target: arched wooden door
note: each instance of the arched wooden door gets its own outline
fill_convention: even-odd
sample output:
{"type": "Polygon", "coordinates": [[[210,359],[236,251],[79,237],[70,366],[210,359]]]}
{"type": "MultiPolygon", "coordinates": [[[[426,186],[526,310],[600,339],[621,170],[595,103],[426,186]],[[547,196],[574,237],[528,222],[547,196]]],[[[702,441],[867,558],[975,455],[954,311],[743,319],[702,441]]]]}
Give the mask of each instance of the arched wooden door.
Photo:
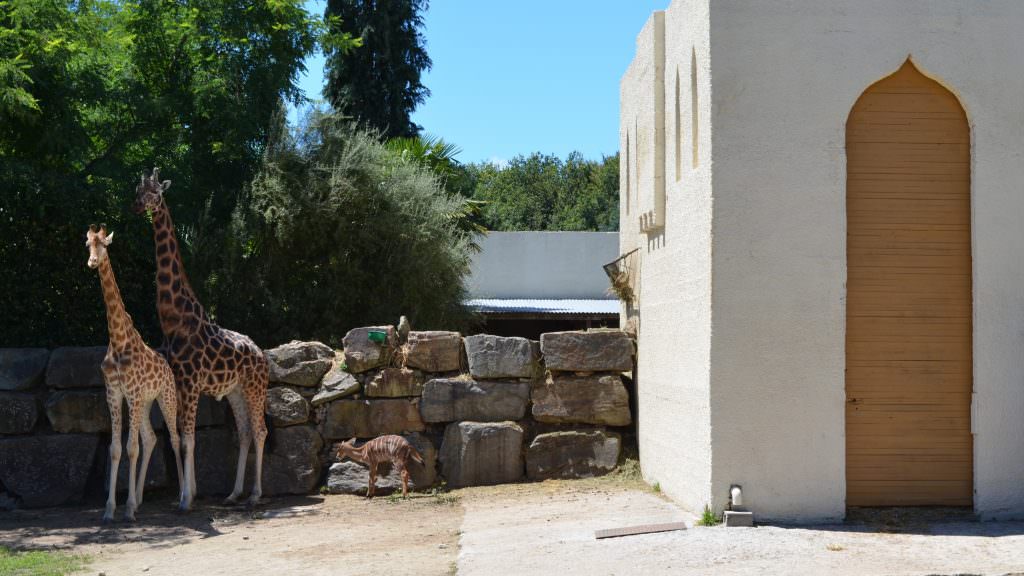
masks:
{"type": "Polygon", "coordinates": [[[853,106],[846,127],[847,173],[846,443],[847,506],[906,506],[925,505],[970,506],[973,501],[971,412],[972,376],[972,286],[969,124],[956,96],[923,74],[908,60],[897,72],[869,87],[853,106]]]}

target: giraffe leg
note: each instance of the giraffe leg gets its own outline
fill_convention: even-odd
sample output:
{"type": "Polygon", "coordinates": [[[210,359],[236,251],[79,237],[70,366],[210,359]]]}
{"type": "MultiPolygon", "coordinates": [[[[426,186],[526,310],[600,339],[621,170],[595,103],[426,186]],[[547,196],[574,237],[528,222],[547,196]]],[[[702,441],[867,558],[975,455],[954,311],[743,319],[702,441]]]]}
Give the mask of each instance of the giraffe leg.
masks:
{"type": "Polygon", "coordinates": [[[119,390],[115,389],[108,384],[106,393],[111,422],[111,442],[109,450],[110,461],[108,485],[108,496],[102,522],[108,523],[113,521],[116,507],[116,485],[121,453],[121,436],[122,424],[121,405],[123,397],[119,390]]]}
{"type": "Polygon", "coordinates": [[[182,484],[182,492],[179,504],[179,511],[186,512],[190,510],[195,493],[195,463],[194,459],[196,416],[198,404],[198,395],[185,392],[178,397],[183,400],[181,407],[182,460],[184,475],[184,480],[182,484]]]}
{"type": "Polygon", "coordinates": [[[157,438],[150,421],[150,416],[152,405],[152,400],[144,402],[140,420],[141,443],[142,451],[136,489],[138,506],[142,506],[145,481],[148,471],[148,467],[153,450],[157,442],[157,438]]]}
{"type": "Polygon", "coordinates": [[[174,456],[177,471],[177,475],[179,486],[179,499],[180,499],[184,484],[180,446],[180,437],[178,433],[178,428],[177,403],[176,392],[172,384],[165,386],[157,400],[167,428],[174,456]]]}
{"type": "Polygon", "coordinates": [[[133,398],[129,405],[129,430],[126,450],[129,461],[129,493],[124,516],[125,521],[135,521],[135,512],[138,506],[136,488],[137,470],[139,451],[140,420],[142,411],[141,400],[133,398]]]}
{"type": "Polygon", "coordinates": [[[231,407],[234,418],[239,439],[239,451],[236,469],[236,481],[232,492],[225,500],[225,504],[238,504],[244,490],[244,479],[248,453],[252,438],[248,409],[240,386],[236,386],[226,397],[231,407]]]}
{"type": "Polygon", "coordinates": [[[258,503],[262,495],[262,466],[265,443],[268,434],[265,417],[268,373],[264,370],[261,376],[254,376],[250,381],[250,388],[245,395],[255,450],[255,461],[253,486],[247,506],[252,508],[258,503]]]}

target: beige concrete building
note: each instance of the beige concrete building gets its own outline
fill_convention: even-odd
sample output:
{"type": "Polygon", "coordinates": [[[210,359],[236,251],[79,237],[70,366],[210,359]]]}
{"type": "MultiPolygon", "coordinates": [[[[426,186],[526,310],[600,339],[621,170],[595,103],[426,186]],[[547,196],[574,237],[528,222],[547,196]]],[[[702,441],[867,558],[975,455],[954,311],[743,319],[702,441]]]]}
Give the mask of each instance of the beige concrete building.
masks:
{"type": "Polygon", "coordinates": [[[731,485],[741,485],[745,503],[761,519],[808,521],[842,518],[852,506],[921,505],[969,506],[983,518],[1024,518],[1024,182],[1024,2],[971,0],[674,0],[665,11],[655,12],[637,39],[637,53],[621,82],[621,254],[629,253],[634,300],[622,313],[638,330],[639,443],[644,476],[690,510],[727,508],[731,485]]]}

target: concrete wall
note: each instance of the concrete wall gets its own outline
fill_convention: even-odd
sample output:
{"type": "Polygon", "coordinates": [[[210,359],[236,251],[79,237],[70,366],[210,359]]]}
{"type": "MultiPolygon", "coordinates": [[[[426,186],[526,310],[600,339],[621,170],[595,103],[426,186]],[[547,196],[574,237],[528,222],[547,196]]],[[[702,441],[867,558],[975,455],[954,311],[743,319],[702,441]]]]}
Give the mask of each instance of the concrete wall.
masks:
{"type": "MultiPolygon", "coordinates": [[[[643,135],[652,131],[657,117],[664,117],[664,143],[675,141],[675,72],[681,77],[681,129],[685,145],[680,149],[685,159],[678,180],[675,173],[675,145],[664,145],[665,187],[666,227],[641,233],[636,200],[628,212],[626,202],[620,199],[622,252],[640,248],[638,382],[638,440],[644,477],[691,511],[698,511],[711,501],[711,428],[709,400],[709,371],[711,323],[711,184],[708,160],[694,167],[691,159],[690,68],[694,53],[697,59],[698,90],[708,95],[708,1],[676,2],[664,15],[664,44],[664,81],[654,88],[663,92],[664,115],[655,114],[659,101],[649,94],[650,83],[636,81],[654,68],[656,19],[650,20],[637,39],[637,57],[622,80],[622,135],[640,133],[640,138],[630,136],[630,145],[654,146],[654,139],[643,135]]],[[[641,208],[655,209],[654,151],[631,151],[629,166],[622,153],[621,178],[625,181],[627,170],[634,181],[631,192],[639,195],[641,208]]],[[[710,98],[699,99],[698,121],[706,126],[710,119],[710,98]]],[[[699,150],[708,159],[711,147],[709,130],[703,130],[699,150]]]]}
{"type": "MultiPolygon", "coordinates": [[[[1016,73],[1024,46],[1024,4],[1009,0],[967,3],[950,0],[865,1],[839,0],[762,1],[714,0],[702,3],[675,0],[666,15],[667,94],[675,94],[672,58],[679,58],[677,43],[703,26],[706,39],[695,42],[701,103],[710,102],[708,121],[700,125],[701,162],[694,174],[683,173],[682,189],[674,188],[673,104],[666,104],[667,215],[664,232],[653,238],[642,237],[624,213],[622,246],[645,245],[641,285],[639,355],[640,444],[645,472],[689,508],[704,494],[717,510],[725,506],[729,483],[743,484],[745,500],[762,518],[805,521],[838,518],[845,514],[844,368],[845,364],[845,121],[854,102],[869,85],[895,71],[910,55],[919,69],[958,95],[971,123],[974,296],[974,355],[975,509],[984,518],[1024,517],[1024,417],[1024,361],[1024,265],[1017,247],[1023,246],[1024,183],[1024,116],[1018,111],[1024,96],[1024,77],[1016,73]],[[713,211],[713,231],[702,228],[705,208],[713,211]],[[710,487],[695,467],[710,463],[710,487]],[[709,282],[702,263],[715,255],[709,282]],[[675,389],[693,390],[691,395],[667,393],[675,389]],[[681,342],[668,342],[667,334],[678,334],[681,342]]],[[[623,81],[623,128],[633,126],[632,111],[640,99],[632,95],[635,61],[623,81]]],[[[638,50],[638,62],[650,51],[638,50]]]]}
{"type": "Polygon", "coordinates": [[[481,242],[482,251],[474,256],[471,276],[467,283],[471,298],[561,299],[608,299],[609,280],[601,267],[618,257],[618,232],[490,232],[481,242]]]}

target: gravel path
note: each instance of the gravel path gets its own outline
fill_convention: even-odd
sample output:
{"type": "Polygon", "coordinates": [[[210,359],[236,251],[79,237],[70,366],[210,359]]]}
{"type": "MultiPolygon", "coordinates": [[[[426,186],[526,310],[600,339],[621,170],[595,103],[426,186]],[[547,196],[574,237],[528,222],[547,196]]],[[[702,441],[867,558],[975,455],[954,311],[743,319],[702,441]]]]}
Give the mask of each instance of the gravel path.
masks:
{"type": "Polygon", "coordinates": [[[615,493],[585,493],[522,495],[508,499],[468,499],[463,523],[457,572],[462,576],[491,576],[500,574],[611,575],[701,574],[728,575],[768,574],[845,576],[854,575],[1005,574],[1024,571],[1024,523],[936,523],[912,526],[909,533],[886,533],[865,525],[818,526],[798,528],[767,526],[753,528],[693,527],[685,531],[597,540],[592,536],[596,529],[684,520],[692,527],[692,518],[672,504],[651,493],[632,491],[615,493]]]}

